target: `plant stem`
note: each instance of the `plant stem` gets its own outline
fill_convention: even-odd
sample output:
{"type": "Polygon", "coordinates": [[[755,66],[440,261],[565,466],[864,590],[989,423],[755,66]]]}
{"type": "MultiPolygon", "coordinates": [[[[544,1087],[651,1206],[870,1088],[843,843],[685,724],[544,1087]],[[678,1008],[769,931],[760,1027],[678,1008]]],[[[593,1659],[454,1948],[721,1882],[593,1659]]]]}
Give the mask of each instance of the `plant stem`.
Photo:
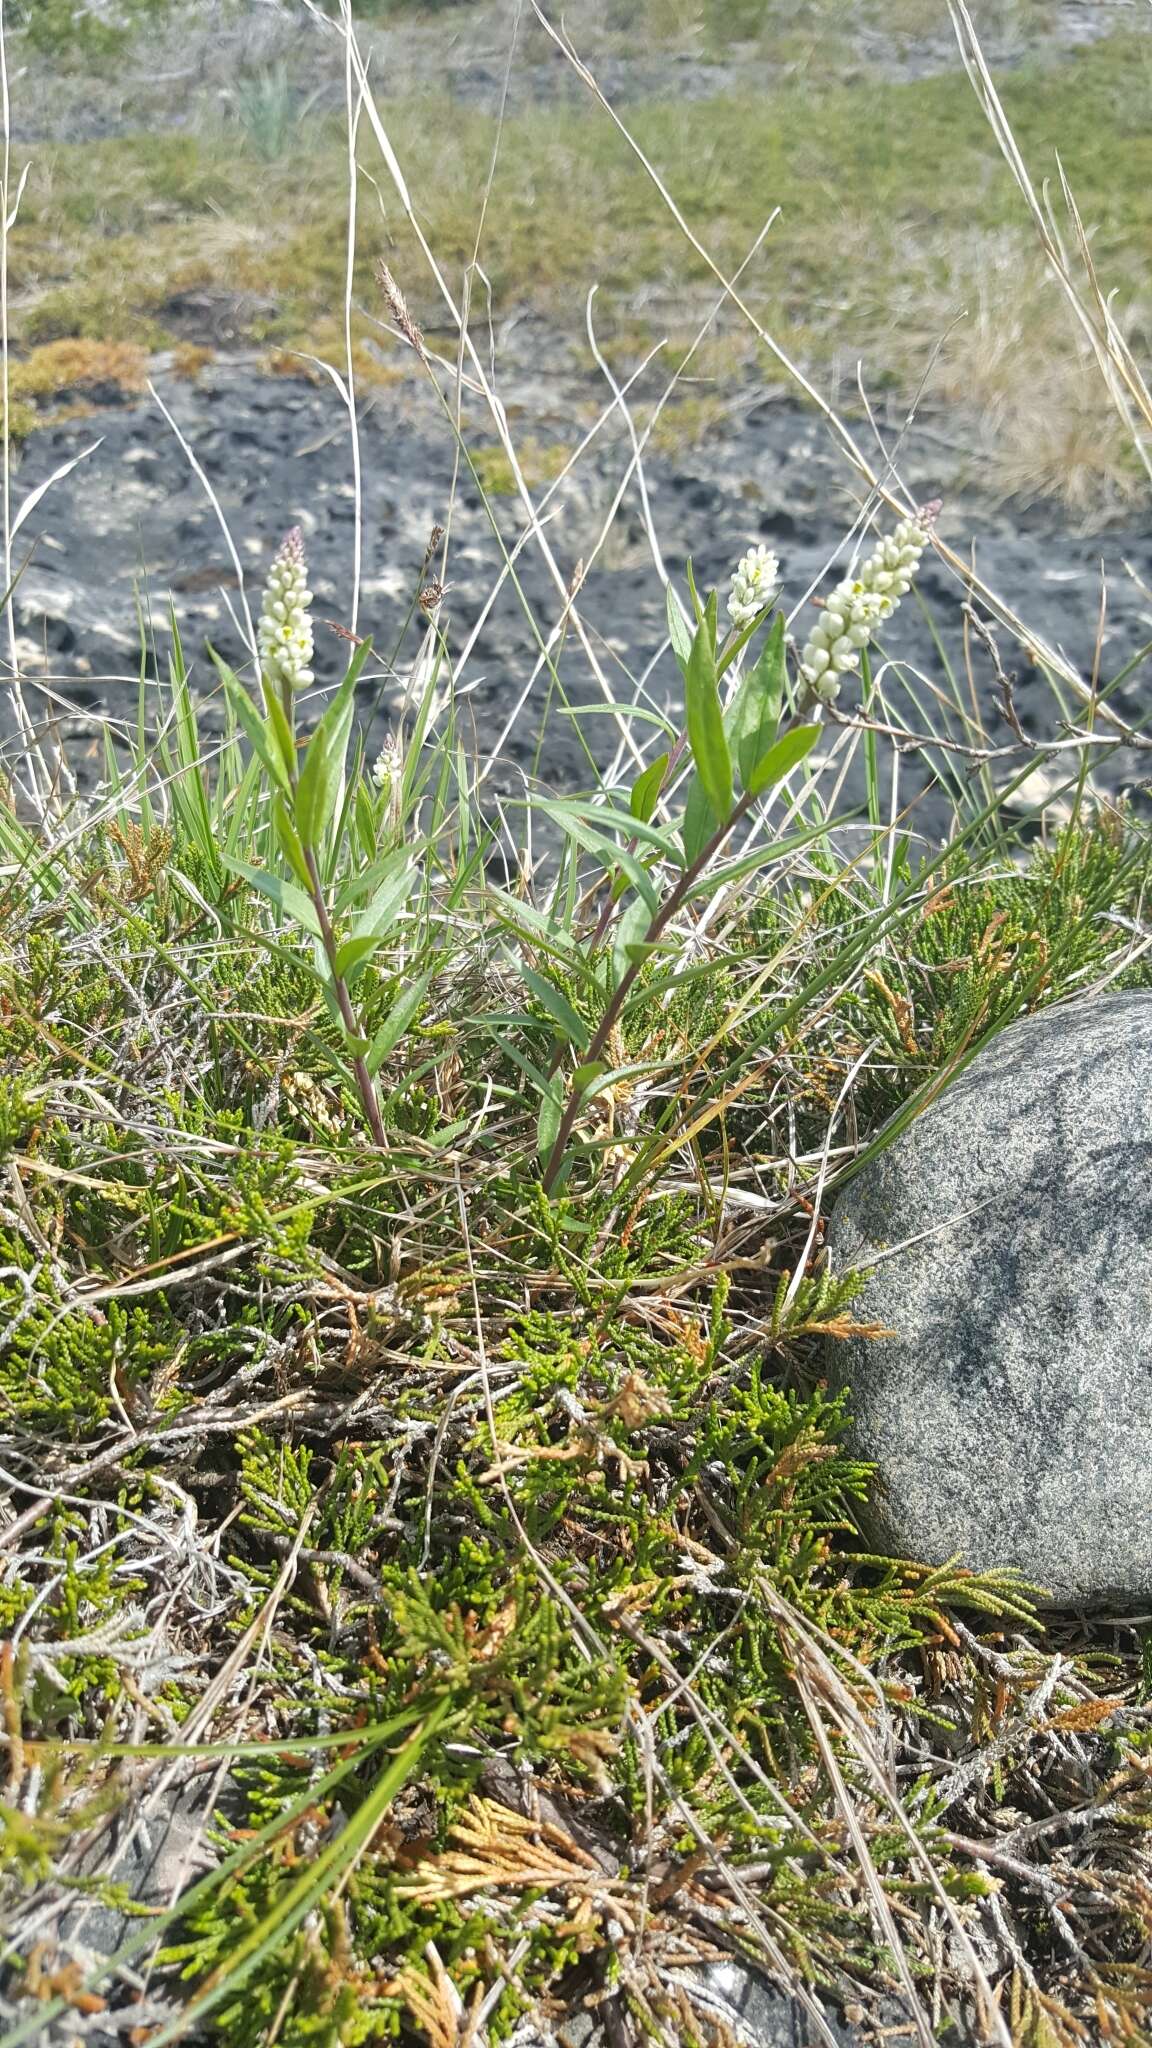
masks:
{"type": "MultiPolygon", "coordinates": [[[[754,801],[753,795],[747,793],[741,797],[725,823],[720,826],[695,860],[683,873],[667,900],[655,913],[641,943],[649,946],[657,941],[686,900],[696,882],[754,801]]],[[[581,1061],[582,1066],[601,1058],[643,964],[638,960],[629,966],[615,990],[581,1061]]],[[[557,1133],[544,1170],[543,1183],[545,1193],[552,1194],[585,1091],[570,1085],[569,1094],[557,1133]]]]}
{"type": "MultiPolygon", "coordinates": [[[[337,943],[327,908],[317,862],[313,850],[306,846],[305,858],[311,880],[311,896],[320,926],[322,941],[332,978],[332,983],[342,1020],[349,1037],[354,1040],[363,1037],[344,977],[337,970],[337,943]]],[[[374,1143],[382,1151],[387,1151],[387,1139],[375,1085],[362,1054],[356,1054],[352,1062],[354,1075],[374,1143]]]]}
{"type": "MultiPolygon", "coordinates": [[[[683,732],[676,741],[670,753],[661,784],[661,793],[676,772],[688,744],[687,732],[683,732]]],[[[601,944],[605,936],[616,905],[610,890],[591,942],[591,947],[593,951],[601,944]]],[[[635,852],[639,842],[635,837],[629,843],[629,852],[635,852]]]]}

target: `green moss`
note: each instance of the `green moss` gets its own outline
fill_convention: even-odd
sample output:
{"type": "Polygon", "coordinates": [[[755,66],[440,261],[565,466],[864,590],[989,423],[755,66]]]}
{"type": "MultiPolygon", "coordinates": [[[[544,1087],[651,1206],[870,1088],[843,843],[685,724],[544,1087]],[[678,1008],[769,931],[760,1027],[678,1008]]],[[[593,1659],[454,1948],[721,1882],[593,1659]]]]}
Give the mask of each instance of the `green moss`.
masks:
{"type": "MultiPolygon", "coordinates": [[[[572,448],[559,444],[547,444],[529,438],[517,444],[517,457],[526,483],[532,489],[559,476],[572,456],[572,448]]],[[[487,496],[515,496],[518,488],[511,462],[501,445],[471,449],[470,458],[477,486],[487,496]]]]}

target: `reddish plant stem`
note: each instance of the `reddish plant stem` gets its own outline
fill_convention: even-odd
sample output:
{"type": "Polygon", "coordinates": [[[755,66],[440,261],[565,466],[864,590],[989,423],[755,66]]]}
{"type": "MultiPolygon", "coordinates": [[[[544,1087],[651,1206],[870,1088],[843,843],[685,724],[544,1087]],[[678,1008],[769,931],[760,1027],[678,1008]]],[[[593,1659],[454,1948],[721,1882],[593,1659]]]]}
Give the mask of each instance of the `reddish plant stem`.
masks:
{"type": "MultiPolygon", "coordinates": [[[[321,936],[341,1017],[350,1038],[355,1039],[362,1036],[345,978],[336,970],[338,947],[326,904],[315,855],[311,848],[305,848],[305,858],[311,882],[311,896],[321,930],[321,936]]],[[[387,1151],[387,1140],[375,1084],[362,1054],[356,1054],[352,1062],[357,1086],[374,1143],[382,1151],[387,1151]]]]}
{"type": "MultiPolygon", "coordinates": [[[[754,801],[753,795],[746,793],[739,800],[726,822],[720,826],[693,863],[686,869],[667,900],[655,913],[640,944],[655,944],[685,902],[696,882],[754,801]]],[[[628,968],[618,984],[581,1061],[581,1065],[587,1065],[601,1058],[639,974],[642,962],[636,961],[628,968]]],[[[543,1184],[546,1194],[552,1194],[585,1091],[570,1084],[568,1097],[557,1133],[544,1169],[543,1184]]]]}

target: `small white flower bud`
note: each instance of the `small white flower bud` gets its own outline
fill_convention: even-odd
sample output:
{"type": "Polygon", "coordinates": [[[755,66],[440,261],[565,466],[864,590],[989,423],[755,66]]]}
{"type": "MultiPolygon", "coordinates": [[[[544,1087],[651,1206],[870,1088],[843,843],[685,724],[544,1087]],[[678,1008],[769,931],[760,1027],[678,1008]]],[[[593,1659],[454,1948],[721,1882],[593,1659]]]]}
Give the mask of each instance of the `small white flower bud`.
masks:
{"type": "Polygon", "coordinates": [[[734,631],[739,632],[750,626],[772,601],[778,585],[779,563],[777,556],[761,542],[742,557],[732,577],[727,609],[734,631]]]}

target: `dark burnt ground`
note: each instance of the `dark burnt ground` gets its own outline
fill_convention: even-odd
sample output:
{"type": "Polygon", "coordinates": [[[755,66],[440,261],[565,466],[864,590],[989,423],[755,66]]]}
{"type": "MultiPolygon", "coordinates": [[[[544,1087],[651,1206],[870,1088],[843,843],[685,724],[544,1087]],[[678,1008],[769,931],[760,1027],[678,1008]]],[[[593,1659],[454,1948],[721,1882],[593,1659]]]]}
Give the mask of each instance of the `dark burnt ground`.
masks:
{"type": "MultiPolygon", "coordinates": [[[[239,582],[215,510],[158,405],[149,397],[50,426],[31,437],[17,480],[17,500],[98,439],[100,444],[38,506],[20,537],[32,545],[15,595],[20,657],[40,712],[54,715],[84,779],[99,773],[102,718],[135,721],[140,660],[137,602],[148,618],[147,677],[167,675],[168,607],[173,608],[210,724],[220,708],[207,642],[236,666],[244,662],[239,582]]],[[[348,626],[356,520],[347,417],[334,391],[300,377],[270,377],[248,362],[217,360],[193,384],[156,365],[156,386],[202,465],[237,544],[248,602],[256,610],[263,574],[287,526],[304,528],[319,619],[348,626]]],[[[790,604],[834,561],[842,574],[855,501],[850,473],[821,422],[790,398],[754,398],[703,446],[651,457],[646,473],[659,546],[674,575],[691,555],[701,582],[723,584],[744,546],[762,538],[780,552],[790,604]]],[[[394,717],[416,641],[409,620],[431,529],[452,514],[446,625],[452,648],[464,647],[499,573],[501,548],[483,499],[465,468],[453,502],[454,441],[428,388],[415,380],[371,394],[361,417],[364,529],[362,631],[370,633],[385,672],[361,692],[369,746],[377,746],[394,717]]],[[[1138,528],[1078,534],[1052,508],[989,508],[956,478],[964,459],[935,422],[899,440],[899,470],[915,498],[943,497],[942,536],[1089,680],[1107,582],[1101,677],[1106,682],[1152,635],[1152,540],[1138,528]]],[[[625,701],[650,667],[647,702],[676,707],[678,676],[664,640],[664,600],[632,484],[580,596],[581,613],[613,694],[625,701]]],[[[530,542],[516,560],[523,603],[507,580],[457,681],[479,751],[491,750],[540,658],[536,626],[549,629],[562,604],[538,547],[530,542]]],[[[548,536],[564,578],[589,561],[630,455],[625,437],[608,428],[549,502],[548,536]]],[[[936,634],[959,675],[964,673],[960,585],[940,561],[927,560],[920,585],[930,619],[908,602],[894,622],[885,651],[941,687],[947,682],[936,634]]],[[[590,770],[572,721],[552,710],[537,757],[548,678],[542,671],[503,746],[506,788],[534,770],[547,785],[587,784],[590,770]]],[[[597,390],[576,372],[548,380],[510,364],[504,390],[531,417],[536,462],[573,442],[572,414],[592,410],[597,390]]],[[[1027,654],[1005,644],[1025,728],[1041,737],[1055,732],[1052,691],[1027,654]]],[[[558,668],[570,704],[597,702],[601,688],[570,632],[558,668]]],[[[973,676],[990,736],[1009,740],[987,654],[973,648],[973,676]]],[[[1141,757],[1120,752],[1099,763],[1099,786],[1114,791],[1140,779],[1141,757]]],[[[499,493],[488,500],[508,548],[523,528],[517,499],[499,493]]],[[[318,676],[334,680],[347,643],[319,625],[318,676]]],[[[1143,669],[1119,693],[1116,706],[1133,722],[1149,707],[1143,669]]],[[[945,805],[931,794],[915,808],[915,825],[931,837],[944,827],[945,805]]],[[[901,802],[925,788],[925,765],[912,755],[901,764],[901,802]]],[[[608,719],[582,722],[602,761],[612,746],[608,719]]],[[[473,448],[491,448],[495,437],[478,422],[469,437],[473,448]]],[[[539,342],[522,336],[524,357],[539,361],[539,342]]],[[[861,782],[850,777],[845,802],[859,801],[861,782]]]]}

